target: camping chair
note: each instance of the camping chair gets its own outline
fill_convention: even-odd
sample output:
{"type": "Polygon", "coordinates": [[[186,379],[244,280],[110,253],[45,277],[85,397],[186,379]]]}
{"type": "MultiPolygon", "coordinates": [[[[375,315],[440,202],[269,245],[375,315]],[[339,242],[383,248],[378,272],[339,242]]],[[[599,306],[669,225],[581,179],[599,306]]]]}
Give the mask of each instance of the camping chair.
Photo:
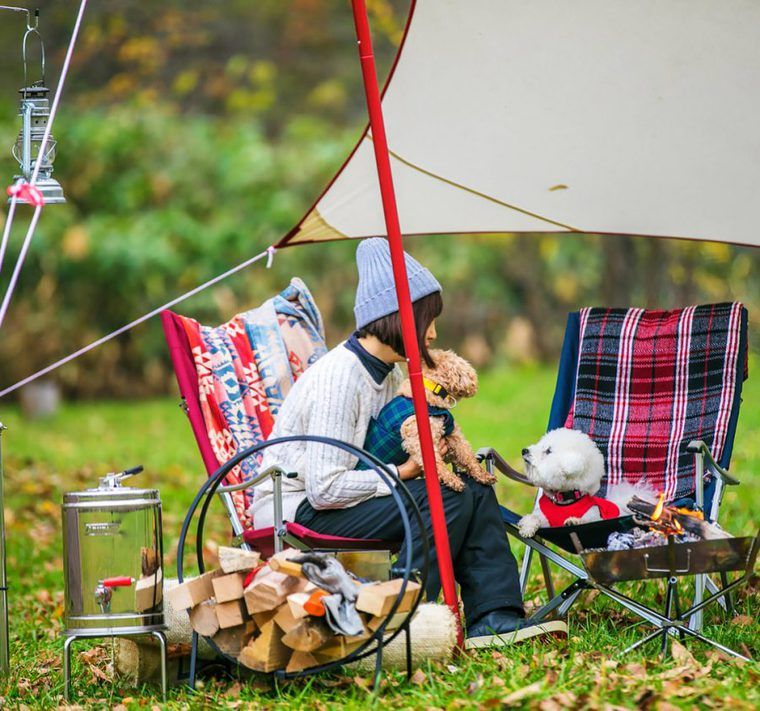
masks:
{"type": "MultiPolygon", "coordinates": [[[[188,417],[209,477],[237,453],[267,439],[282,401],[295,380],[309,365],[326,352],[321,316],[306,285],[295,277],[285,290],[259,307],[238,315],[218,328],[202,326],[195,320],[169,311],[162,312],[161,318],[182,400],[181,405],[188,417]]],[[[217,490],[230,520],[236,543],[261,552],[266,558],[286,544],[303,550],[396,550],[398,546],[378,539],[355,539],[318,533],[294,522],[281,520],[281,472],[272,472],[275,488],[275,527],[256,528],[248,513],[250,480],[257,476],[260,456],[245,460],[226,476],[226,485],[217,490]]]]}
{"type": "MultiPolygon", "coordinates": [[[[700,306],[670,311],[595,308],[569,314],[548,428],[571,427],[588,433],[604,453],[608,473],[602,485],[602,496],[608,482],[645,480],[651,488],[664,492],[666,501],[703,510],[709,520],[717,521],[725,486],[739,484],[727,471],[737,423],[743,382],[747,376],[747,311],[740,303],[700,306]]],[[[609,533],[629,530],[636,525],[632,516],[572,526],[539,529],[534,539],[522,538],[517,528],[521,515],[502,507],[502,515],[508,532],[526,545],[519,580],[524,593],[534,551],[539,554],[549,601],[531,617],[535,623],[554,615],[564,616],[583,591],[593,587],[656,626],[664,641],[668,632],[696,636],[736,656],[742,656],[700,635],[702,609],[716,600],[730,613],[730,590],[750,578],[757,553],[758,538],[726,538],[736,550],[723,551],[725,565],[711,567],[704,559],[709,555],[698,547],[716,541],[705,541],[682,550],[680,544],[666,554],[666,562],[637,571],[633,560],[625,560],[615,577],[600,573],[589,566],[603,556],[582,555],[580,566],[553,548],[574,555],[590,549],[606,548],[609,533]],[[616,591],[612,582],[667,576],[668,593],[665,616],[616,591]],[[678,609],[676,578],[696,574],[696,589],[693,607],[682,613],[678,609]],[[552,562],[575,577],[572,583],[556,594],[548,563],[552,562]],[[730,570],[740,570],[745,574],[730,584],[725,574],[730,570]],[[705,574],[709,572],[720,572],[722,588],[705,574]],[[711,595],[704,600],[705,586],[711,595]]],[[[516,481],[529,482],[494,450],[488,447],[477,453],[490,472],[495,468],[516,481]]],[[[671,546],[637,549],[636,555],[658,555],[671,546]]],[[[624,557],[619,555],[615,565],[620,568],[624,557]]],[[[634,551],[604,551],[611,554],[634,551]]]]}

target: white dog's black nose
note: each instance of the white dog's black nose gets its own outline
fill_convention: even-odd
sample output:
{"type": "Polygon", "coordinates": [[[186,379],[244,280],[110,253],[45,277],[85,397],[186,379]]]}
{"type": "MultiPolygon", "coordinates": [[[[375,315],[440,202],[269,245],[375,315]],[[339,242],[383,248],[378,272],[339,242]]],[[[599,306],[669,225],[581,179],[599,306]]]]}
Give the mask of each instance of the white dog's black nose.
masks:
{"type": "Polygon", "coordinates": [[[521,452],[523,457],[528,455],[529,453],[529,449],[527,448],[523,448],[521,452]]]}

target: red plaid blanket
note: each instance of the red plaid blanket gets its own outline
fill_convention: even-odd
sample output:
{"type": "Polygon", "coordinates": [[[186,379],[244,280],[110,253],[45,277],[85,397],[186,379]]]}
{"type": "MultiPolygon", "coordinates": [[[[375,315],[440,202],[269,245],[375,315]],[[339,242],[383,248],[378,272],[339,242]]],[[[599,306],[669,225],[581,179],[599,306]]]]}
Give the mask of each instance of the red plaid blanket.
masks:
{"type": "Polygon", "coordinates": [[[708,443],[717,460],[723,454],[734,398],[737,369],[746,367],[746,353],[739,354],[742,306],[739,302],[665,310],[584,308],[580,314],[580,349],[574,402],[565,426],[585,431],[603,451],[607,465],[607,483],[644,481],[671,500],[690,494],[695,489],[693,456],[685,450],[690,440],[701,439],[708,443]]]}

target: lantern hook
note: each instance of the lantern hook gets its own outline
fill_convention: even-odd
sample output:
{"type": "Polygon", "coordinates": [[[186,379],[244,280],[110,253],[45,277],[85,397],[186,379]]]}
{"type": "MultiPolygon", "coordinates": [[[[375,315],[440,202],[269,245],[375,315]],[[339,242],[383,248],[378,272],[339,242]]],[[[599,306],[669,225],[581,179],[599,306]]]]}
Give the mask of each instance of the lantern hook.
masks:
{"type": "Polygon", "coordinates": [[[45,82],[45,52],[42,38],[38,30],[40,10],[36,7],[32,20],[32,13],[26,8],[11,6],[0,5],[0,10],[5,10],[18,12],[22,12],[26,14],[26,31],[23,38],[22,47],[22,55],[24,70],[24,87],[28,87],[28,79],[26,49],[28,36],[33,33],[37,35],[40,41],[41,55],[41,77],[40,85],[44,86],[45,82]]]}

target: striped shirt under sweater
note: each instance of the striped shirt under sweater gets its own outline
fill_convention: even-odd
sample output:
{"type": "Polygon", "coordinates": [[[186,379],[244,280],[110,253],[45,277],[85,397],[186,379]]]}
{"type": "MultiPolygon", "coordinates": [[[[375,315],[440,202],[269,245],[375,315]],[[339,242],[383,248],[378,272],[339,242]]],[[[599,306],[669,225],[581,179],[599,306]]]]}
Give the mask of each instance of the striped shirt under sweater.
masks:
{"type": "MultiPolygon", "coordinates": [[[[370,422],[395,395],[404,376],[397,364],[381,384],[376,383],[357,356],[341,343],[308,368],[296,382],[284,401],[278,414],[270,438],[307,434],[324,436],[342,440],[361,448],[364,443],[370,422]]],[[[346,508],[375,497],[389,495],[390,491],[373,470],[358,470],[356,457],[335,447],[312,442],[295,442],[271,447],[265,451],[262,468],[278,464],[285,472],[297,472],[297,478],[282,478],[284,520],[293,521],[299,504],[306,498],[316,510],[346,508]]],[[[271,480],[267,480],[256,488],[251,511],[256,529],[273,525],[273,489],[271,480]]]]}

